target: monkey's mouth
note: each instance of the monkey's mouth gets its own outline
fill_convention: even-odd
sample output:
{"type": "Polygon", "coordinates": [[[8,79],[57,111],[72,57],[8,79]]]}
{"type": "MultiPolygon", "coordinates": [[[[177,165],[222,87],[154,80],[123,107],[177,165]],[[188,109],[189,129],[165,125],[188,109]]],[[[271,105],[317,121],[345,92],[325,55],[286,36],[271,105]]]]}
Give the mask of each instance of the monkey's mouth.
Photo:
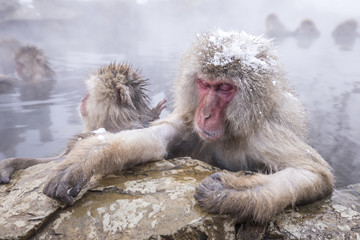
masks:
{"type": "Polygon", "coordinates": [[[213,142],[219,139],[222,135],[222,131],[207,131],[203,129],[199,129],[200,136],[205,140],[213,142]]]}

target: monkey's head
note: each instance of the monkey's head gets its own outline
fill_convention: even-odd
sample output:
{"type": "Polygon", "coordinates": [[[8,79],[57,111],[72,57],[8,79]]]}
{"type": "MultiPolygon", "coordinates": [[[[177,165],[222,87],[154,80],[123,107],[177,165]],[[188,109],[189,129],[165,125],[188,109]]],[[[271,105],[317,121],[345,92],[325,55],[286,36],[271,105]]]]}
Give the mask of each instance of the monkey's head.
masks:
{"type": "Polygon", "coordinates": [[[149,112],[149,99],[145,92],[145,88],[147,85],[147,80],[142,77],[139,71],[132,69],[128,64],[118,64],[112,63],[100,69],[96,72],[91,74],[90,75],[86,82],[88,93],[83,99],[80,107],[80,111],[83,118],[86,131],[93,130],[103,127],[108,131],[115,132],[121,129],[127,129],[134,121],[138,121],[141,115],[144,115],[149,112]]]}
{"type": "Polygon", "coordinates": [[[178,77],[175,92],[175,107],[177,112],[181,114],[185,122],[191,125],[201,138],[209,142],[226,141],[225,136],[242,138],[247,137],[254,132],[257,128],[271,113],[276,104],[277,91],[282,85],[282,74],[271,40],[260,37],[255,37],[242,32],[214,30],[197,36],[197,40],[184,57],[180,73],[178,77]]]}
{"type": "Polygon", "coordinates": [[[35,46],[24,46],[19,49],[15,54],[14,58],[16,63],[16,73],[24,82],[29,83],[36,83],[42,81],[51,79],[52,80],[55,74],[51,68],[47,59],[43,52],[35,46]]]}

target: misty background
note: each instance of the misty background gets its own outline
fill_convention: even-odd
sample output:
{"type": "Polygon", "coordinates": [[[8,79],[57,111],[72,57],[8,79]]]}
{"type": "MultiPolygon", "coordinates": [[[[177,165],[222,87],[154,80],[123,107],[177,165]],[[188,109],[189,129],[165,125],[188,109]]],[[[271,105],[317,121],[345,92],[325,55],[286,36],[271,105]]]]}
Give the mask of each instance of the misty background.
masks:
{"type": "Polygon", "coordinates": [[[254,35],[267,35],[266,20],[270,14],[274,14],[288,32],[295,32],[303,20],[310,19],[319,31],[319,36],[305,40],[293,34],[275,36],[277,50],[290,82],[307,108],[310,122],[310,143],[333,167],[337,180],[337,186],[360,182],[360,146],[359,142],[360,124],[360,40],[357,28],[355,37],[339,43],[332,34],[338,25],[350,19],[356,23],[360,21],[360,3],[356,0],[256,0],[252,1],[242,0],[97,0],[0,0],[0,38],[9,37],[15,38],[23,45],[32,44],[42,49],[47,56],[57,76],[57,83],[49,98],[45,100],[22,100],[19,92],[0,95],[0,159],[11,157],[42,157],[51,156],[61,152],[70,138],[82,130],[81,123],[77,108],[86,91],[84,81],[89,73],[111,62],[126,62],[141,70],[144,76],[150,79],[149,94],[152,98],[154,104],[165,97],[170,98],[170,87],[175,76],[182,54],[195,38],[195,34],[218,27],[227,30],[245,31],[254,35]]]}

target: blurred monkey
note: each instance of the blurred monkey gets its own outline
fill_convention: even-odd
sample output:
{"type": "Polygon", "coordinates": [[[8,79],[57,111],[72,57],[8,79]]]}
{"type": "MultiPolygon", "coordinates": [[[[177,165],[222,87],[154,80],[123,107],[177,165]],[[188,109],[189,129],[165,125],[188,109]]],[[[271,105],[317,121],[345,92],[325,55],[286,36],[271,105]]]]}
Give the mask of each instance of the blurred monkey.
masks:
{"type": "Polygon", "coordinates": [[[299,27],[295,30],[294,35],[298,42],[298,46],[302,48],[309,48],[314,41],[320,36],[320,33],[315,24],[312,20],[308,19],[306,19],[301,22],[299,27]]]}
{"type": "Polygon", "coordinates": [[[34,46],[23,46],[16,52],[14,57],[16,65],[16,74],[20,80],[20,91],[22,100],[44,100],[49,98],[51,90],[52,90],[55,84],[55,73],[52,69],[49,63],[48,58],[44,55],[43,51],[34,46]]]}
{"type": "Polygon", "coordinates": [[[276,14],[269,14],[266,19],[265,26],[266,24],[266,36],[270,37],[271,38],[275,38],[280,40],[291,35],[291,32],[287,29],[286,28],[282,22],[281,22],[276,14]]]}
{"type": "Polygon", "coordinates": [[[340,24],[332,31],[332,36],[336,44],[339,45],[341,50],[352,50],[353,47],[355,43],[356,39],[359,35],[357,31],[358,25],[357,21],[352,19],[350,19],[340,24]]]}

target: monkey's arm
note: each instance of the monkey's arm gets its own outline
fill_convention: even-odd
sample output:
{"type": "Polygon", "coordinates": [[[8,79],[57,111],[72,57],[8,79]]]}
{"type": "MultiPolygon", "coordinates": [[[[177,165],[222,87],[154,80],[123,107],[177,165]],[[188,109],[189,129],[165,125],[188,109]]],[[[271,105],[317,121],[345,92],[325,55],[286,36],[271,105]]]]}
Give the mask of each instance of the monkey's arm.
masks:
{"type": "Polygon", "coordinates": [[[14,172],[23,169],[25,169],[32,166],[43,163],[46,163],[57,160],[67,153],[67,151],[65,151],[65,152],[55,157],[43,158],[13,158],[3,159],[0,163],[0,184],[3,183],[9,183],[11,177],[14,172]]]}
{"type": "Polygon", "coordinates": [[[229,173],[217,173],[204,179],[202,183],[196,190],[195,197],[201,206],[210,212],[214,212],[232,215],[239,220],[243,220],[249,218],[258,222],[266,222],[272,217],[286,208],[287,206],[316,200],[326,196],[332,192],[334,180],[332,174],[330,166],[325,162],[317,152],[304,142],[288,131],[283,129],[278,129],[267,134],[262,134],[250,140],[252,146],[248,153],[253,159],[261,160],[276,172],[268,175],[257,173],[251,175],[239,176],[229,173]]]}
{"type": "Polygon", "coordinates": [[[99,174],[104,175],[128,168],[140,163],[163,159],[167,154],[167,148],[169,143],[179,132],[179,125],[168,116],[167,120],[148,128],[132,130],[122,131],[116,134],[109,134],[99,135],[85,139],[78,143],[63,162],[60,163],[55,173],[46,184],[43,191],[47,196],[51,197],[67,204],[72,204],[74,199],[93,174],[99,174]]]}

